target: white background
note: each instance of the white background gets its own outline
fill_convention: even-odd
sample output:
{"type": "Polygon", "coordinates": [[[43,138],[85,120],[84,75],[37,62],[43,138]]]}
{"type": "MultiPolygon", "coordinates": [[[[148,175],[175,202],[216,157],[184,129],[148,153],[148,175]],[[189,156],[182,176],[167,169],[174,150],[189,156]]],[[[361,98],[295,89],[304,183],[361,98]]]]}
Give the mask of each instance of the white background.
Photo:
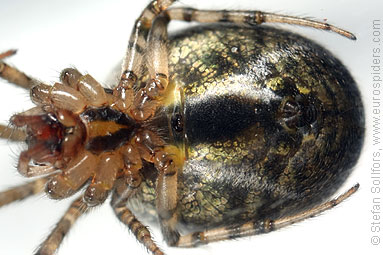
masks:
{"type": "MultiPolygon", "coordinates": [[[[370,113],[371,93],[370,89],[372,52],[371,35],[372,20],[382,18],[383,2],[378,0],[360,1],[356,0],[340,1],[321,0],[299,1],[295,0],[285,1],[235,0],[193,1],[183,0],[182,2],[196,8],[227,9],[257,9],[271,12],[308,17],[314,17],[319,20],[327,19],[328,22],[351,31],[357,36],[358,40],[354,42],[332,33],[291,26],[279,26],[292,30],[318,41],[341,59],[350,70],[361,89],[366,108],[367,118],[367,129],[366,140],[361,159],[353,174],[339,192],[343,192],[357,182],[361,184],[360,190],[351,198],[337,207],[317,217],[270,234],[211,244],[202,248],[181,250],[176,248],[168,248],[163,242],[160,234],[155,232],[155,239],[167,254],[288,254],[378,254],[378,250],[382,251],[383,244],[374,248],[370,243],[371,202],[369,170],[372,159],[371,152],[370,113]]],[[[25,72],[46,82],[56,82],[60,71],[65,67],[74,66],[83,72],[88,72],[103,83],[111,71],[123,56],[134,20],[148,1],[115,0],[111,1],[87,1],[0,0],[0,51],[17,48],[19,53],[7,61],[25,72]]],[[[30,254],[45,237],[67,207],[70,201],[52,201],[41,195],[0,209],[0,254],[30,254]]],[[[58,254],[62,255],[85,254],[148,254],[121,223],[115,218],[109,205],[105,203],[102,207],[81,218],[65,240],[58,254]]],[[[0,106],[0,121],[5,124],[12,114],[27,109],[31,106],[26,92],[1,81],[0,106]]],[[[22,182],[15,169],[18,154],[21,148],[2,141],[0,147],[0,191],[22,182]]]]}

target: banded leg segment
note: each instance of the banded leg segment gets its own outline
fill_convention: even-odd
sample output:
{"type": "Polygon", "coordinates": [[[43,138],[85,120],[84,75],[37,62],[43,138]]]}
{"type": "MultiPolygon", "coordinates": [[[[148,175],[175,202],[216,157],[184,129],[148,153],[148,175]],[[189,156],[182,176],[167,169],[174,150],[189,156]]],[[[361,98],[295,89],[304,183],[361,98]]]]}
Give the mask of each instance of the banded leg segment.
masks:
{"type": "Polygon", "coordinates": [[[144,57],[147,46],[146,40],[150,30],[151,30],[153,20],[163,11],[167,9],[170,5],[177,0],[158,0],[156,1],[151,1],[143,11],[136,21],[130,37],[126,55],[122,65],[122,74],[118,85],[114,90],[114,95],[120,97],[120,102],[116,103],[118,107],[123,110],[129,108],[134,98],[134,93],[133,88],[137,80],[137,77],[141,76],[145,69],[145,63],[144,57]]]}
{"type": "Polygon", "coordinates": [[[153,255],[162,255],[164,254],[156,244],[155,244],[147,227],[142,224],[127,207],[126,205],[122,205],[113,208],[116,215],[119,220],[126,225],[129,229],[134,235],[138,241],[142,243],[153,255]]]}
{"type": "Polygon", "coordinates": [[[43,242],[38,250],[35,254],[38,255],[54,255],[57,250],[66,234],[67,234],[78,218],[86,212],[88,208],[86,204],[82,200],[82,196],[73,202],[60,220],[45,241],[43,242]]]}
{"type": "Polygon", "coordinates": [[[353,40],[357,39],[353,34],[347,31],[326,23],[298,17],[277,14],[258,11],[224,10],[201,10],[190,8],[172,8],[165,11],[171,20],[194,21],[204,23],[227,22],[231,23],[246,24],[252,25],[266,23],[277,23],[292,24],[302,26],[310,27],[318,29],[332,31],[353,40]]]}
{"type": "Polygon", "coordinates": [[[139,17],[136,21],[128,44],[127,53],[123,63],[122,69],[122,73],[132,72],[136,75],[140,75],[144,64],[143,57],[144,52],[146,48],[146,42],[147,36],[152,26],[153,21],[160,13],[168,8],[176,0],[160,0],[156,1],[151,1],[143,11],[139,17]]]}
{"type": "Polygon", "coordinates": [[[0,192],[0,207],[11,203],[17,201],[25,199],[33,195],[40,193],[44,190],[44,187],[47,180],[46,178],[40,178],[28,183],[15,187],[9,189],[4,191],[0,192]]]}
{"type": "Polygon", "coordinates": [[[22,72],[15,68],[10,66],[1,60],[12,55],[16,54],[16,50],[10,50],[8,51],[0,54],[0,77],[8,81],[9,82],[25,89],[29,89],[33,87],[35,85],[39,83],[39,82],[28,76],[22,72]]]}
{"type": "Polygon", "coordinates": [[[165,15],[160,14],[153,22],[152,27],[148,36],[148,46],[146,50],[146,56],[147,66],[150,78],[150,80],[145,87],[139,90],[135,97],[131,113],[134,118],[139,121],[147,119],[154,115],[157,108],[160,104],[160,101],[164,94],[168,85],[168,57],[167,40],[168,36],[167,31],[169,20],[165,15]]]}
{"type": "Polygon", "coordinates": [[[262,221],[251,221],[241,225],[240,224],[207,230],[203,232],[197,232],[180,237],[179,241],[175,246],[182,247],[192,247],[212,242],[231,239],[241,237],[267,233],[279,229],[315,216],[337,205],[355,193],[359,187],[358,183],[346,192],[334,199],[308,210],[295,215],[274,220],[269,219],[262,221]]]}
{"type": "Polygon", "coordinates": [[[162,255],[164,254],[156,244],[155,244],[147,227],[142,224],[127,207],[127,201],[134,192],[136,190],[129,185],[129,181],[124,179],[120,179],[116,185],[112,198],[111,205],[117,217],[121,222],[125,224],[134,235],[138,241],[144,245],[153,255],[162,255]]]}

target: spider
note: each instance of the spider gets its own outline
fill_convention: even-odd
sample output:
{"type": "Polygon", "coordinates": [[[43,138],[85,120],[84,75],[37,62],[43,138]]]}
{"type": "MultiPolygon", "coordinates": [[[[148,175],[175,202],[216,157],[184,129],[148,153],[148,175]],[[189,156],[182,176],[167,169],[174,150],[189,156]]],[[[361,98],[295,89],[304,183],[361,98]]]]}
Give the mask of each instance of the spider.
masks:
{"type": "MultiPolygon", "coordinates": [[[[156,254],[161,252],[151,240],[146,229],[135,220],[126,205],[128,198],[148,179],[147,172],[156,175],[156,207],[165,238],[170,245],[194,245],[196,235],[178,237],[173,223],[179,219],[174,213],[176,208],[174,195],[177,191],[174,178],[179,175],[175,170],[183,168],[184,162],[191,158],[170,141],[163,138],[166,127],[160,123],[162,108],[169,108],[167,100],[172,97],[166,91],[168,79],[166,62],[162,63],[167,57],[167,53],[163,48],[167,22],[163,16],[177,17],[177,11],[181,12],[186,20],[191,16],[198,16],[198,12],[187,9],[166,9],[172,1],[158,1],[159,5],[163,4],[164,12],[160,13],[151,27],[159,27],[150,31],[134,30],[139,34],[149,32],[147,48],[143,39],[137,46],[131,43],[119,83],[113,90],[104,90],[88,75],[84,76],[74,69],[67,69],[62,72],[61,83],[50,86],[34,81],[16,81],[15,84],[31,86],[32,101],[42,106],[32,112],[15,115],[11,120],[13,125],[21,127],[27,126],[29,149],[20,155],[18,171],[27,176],[52,174],[46,188],[50,196],[57,199],[69,196],[85,185],[85,194],[73,203],[67,215],[86,212],[85,208],[95,206],[103,202],[110,192],[114,192],[112,203],[114,209],[123,221],[128,219],[135,223],[133,231],[149,250],[156,254]],[[103,135],[121,131],[124,138],[106,148],[102,145],[109,142],[102,139],[103,135]],[[143,64],[139,48],[148,50],[147,55],[154,55],[154,66],[143,64]],[[44,150],[41,156],[27,156],[37,151],[33,145],[39,145],[44,150]],[[71,135],[76,138],[66,140],[80,146],[66,146],[61,142],[71,135]],[[70,169],[79,170],[80,176],[69,174],[70,169]],[[106,129],[101,122],[116,122],[106,129]],[[85,147],[82,155],[72,149],[85,147]],[[70,97],[60,96],[64,92],[70,93],[70,97]],[[83,138],[87,141],[77,142],[77,137],[83,138]],[[121,154],[124,162],[117,163],[121,154]],[[143,78],[147,73],[146,67],[149,71],[149,78],[143,78]],[[77,166],[83,161],[85,169],[77,166]],[[162,128],[157,133],[153,126],[162,128]],[[41,139],[36,133],[41,133],[45,136],[41,139]],[[106,168],[113,169],[109,172],[101,171],[106,168]],[[109,174],[114,176],[99,177],[103,174],[109,174]],[[85,97],[85,99],[73,99],[73,94],[78,98],[85,97]],[[119,149],[117,159],[114,152],[119,149]],[[151,169],[154,164],[158,172],[151,169]],[[74,159],[77,154],[79,161],[74,159]],[[67,185],[70,177],[71,183],[67,185]],[[101,136],[99,132],[105,132],[101,136]],[[83,210],[77,210],[80,206],[83,210]],[[89,178],[93,180],[88,183],[89,178]],[[81,127],[85,123],[85,127],[81,127]]],[[[176,108],[169,119],[170,126],[176,131],[183,132],[184,126],[183,112],[176,108]]],[[[15,77],[23,79],[24,75],[3,63],[4,70],[16,71],[16,75],[9,75],[5,71],[2,77],[10,81],[15,77]]],[[[262,232],[275,226],[287,218],[279,218],[273,223],[267,219],[262,222],[266,227],[258,230],[262,232]]],[[[355,191],[355,186],[337,200],[324,204],[330,207],[341,201],[355,191]]],[[[48,248],[47,255],[54,251],[46,244],[53,244],[50,238],[40,247],[40,253],[48,248]]],[[[310,216],[314,216],[321,211],[317,209],[308,210],[310,216]]],[[[17,139],[23,135],[14,130],[11,138],[17,139]]],[[[352,39],[352,34],[342,30],[336,31],[352,39]]],[[[294,106],[295,101],[284,101],[286,107],[294,106]]],[[[286,120],[286,126],[291,129],[295,122],[286,120]]],[[[227,17],[223,18],[220,12],[217,17],[222,21],[231,21],[227,17]]],[[[147,9],[142,13],[143,20],[147,19],[147,9]]],[[[12,54],[12,52],[5,52],[2,58],[12,54]]],[[[297,214],[297,218],[288,223],[300,219],[301,214],[297,214]]],[[[197,137],[197,131],[188,135],[197,137]]],[[[203,17],[215,17],[214,13],[203,17]]],[[[315,28],[320,23],[311,23],[315,28]]],[[[136,42],[133,33],[131,42],[136,42]]],[[[295,19],[299,24],[303,19],[295,19]]],[[[336,28],[324,24],[326,28],[336,28]]],[[[34,186],[41,182],[35,180],[34,186]]],[[[154,1],[148,7],[154,6],[154,1]]],[[[55,245],[60,245],[56,240],[55,245]]],[[[189,127],[185,123],[185,129],[189,127]]],[[[228,238],[225,234],[222,238],[228,238]]]]}

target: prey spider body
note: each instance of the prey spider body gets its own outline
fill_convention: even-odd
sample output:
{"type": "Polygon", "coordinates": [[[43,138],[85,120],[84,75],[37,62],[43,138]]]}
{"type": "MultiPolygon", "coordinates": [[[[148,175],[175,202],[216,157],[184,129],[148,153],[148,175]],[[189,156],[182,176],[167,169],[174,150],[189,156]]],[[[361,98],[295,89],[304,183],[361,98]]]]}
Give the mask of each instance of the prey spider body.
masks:
{"type": "MultiPolygon", "coordinates": [[[[356,185],[334,200],[326,201],[341,185],[358,159],[364,133],[363,107],[356,84],[344,66],[327,51],[311,41],[294,34],[273,28],[253,26],[266,22],[278,22],[302,25],[334,31],[355,40],[352,34],[328,24],[298,18],[255,11],[204,11],[187,8],[168,8],[174,0],[151,1],[136,21],[124,61],[120,80],[113,89],[105,89],[88,74],[84,75],[72,68],[66,69],[61,73],[60,82],[50,86],[32,79],[1,61],[0,76],[17,85],[31,89],[31,98],[37,107],[12,117],[10,123],[22,129],[2,136],[15,140],[25,139],[29,148],[20,154],[18,170],[24,177],[45,176],[32,182],[0,194],[0,206],[43,190],[43,185],[50,198],[62,199],[73,195],[83,188],[82,194],[76,199],[52,232],[38,250],[36,254],[53,254],[76,219],[91,207],[101,204],[111,194],[111,204],[116,215],[152,254],[164,254],[154,242],[148,229],[135,216],[147,213],[158,218],[163,236],[169,246],[190,247],[215,241],[269,232],[313,216],[338,204],[357,190],[356,185]],[[230,23],[202,26],[182,31],[167,39],[167,24],[172,20],[230,23]],[[180,230],[186,230],[188,234],[180,234],[180,230]]],[[[0,56],[3,60],[14,52],[6,52],[0,56]]]]}

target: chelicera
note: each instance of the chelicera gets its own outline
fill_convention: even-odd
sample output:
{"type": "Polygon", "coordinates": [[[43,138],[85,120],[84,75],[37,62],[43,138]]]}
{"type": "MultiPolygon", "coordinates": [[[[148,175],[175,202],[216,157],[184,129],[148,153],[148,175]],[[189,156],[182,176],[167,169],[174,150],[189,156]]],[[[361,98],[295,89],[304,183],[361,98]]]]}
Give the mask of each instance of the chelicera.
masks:
{"type": "MultiPolygon", "coordinates": [[[[30,90],[31,99],[36,107],[12,117],[10,123],[15,129],[11,131],[3,125],[2,137],[16,141],[25,140],[28,148],[20,154],[17,168],[19,173],[27,177],[43,176],[29,183],[0,193],[1,206],[45,190],[52,199],[63,199],[79,193],[79,195],[38,250],[37,254],[53,254],[78,217],[111,197],[111,204],[116,215],[152,254],[165,254],[153,240],[147,227],[136,218],[137,213],[148,213],[157,218],[165,241],[171,246],[192,247],[210,242],[269,232],[316,215],[340,203],[358,189],[358,184],[333,200],[328,200],[349,174],[358,157],[363,139],[364,129],[363,107],[354,81],[341,63],[325,50],[314,43],[295,34],[258,25],[269,22],[294,24],[333,31],[350,39],[356,39],[351,33],[325,23],[294,17],[256,11],[209,11],[186,8],[170,8],[174,0],[151,1],[136,21],[128,46],[119,81],[112,89],[103,88],[93,77],[72,68],[62,70],[59,83],[47,85],[30,77],[1,61],[0,76],[11,83],[30,90]],[[167,26],[171,20],[193,21],[218,24],[198,27],[183,31],[168,39],[167,26]],[[144,212],[134,206],[138,202],[150,209],[144,212]],[[180,234],[180,229],[187,230],[187,234],[180,234]]],[[[0,55],[1,60],[16,53],[11,50],[0,55]]]]}

